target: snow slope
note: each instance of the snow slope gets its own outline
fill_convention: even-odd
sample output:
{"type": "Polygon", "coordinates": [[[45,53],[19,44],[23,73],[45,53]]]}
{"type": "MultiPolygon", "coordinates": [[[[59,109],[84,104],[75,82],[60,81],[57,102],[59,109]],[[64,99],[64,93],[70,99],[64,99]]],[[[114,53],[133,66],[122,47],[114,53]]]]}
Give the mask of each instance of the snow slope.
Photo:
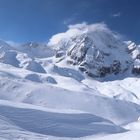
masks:
{"type": "Polygon", "coordinates": [[[5,102],[1,101],[0,108],[0,119],[2,123],[0,124],[2,136],[5,132],[5,127],[8,127],[6,131],[9,131],[9,135],[13,135],[14,136],[12,128],[9,127],[9,125],[15,129],[15,131],[19,131],[21,133],[26,134],[22,136],[25,137],[30,132],[35,133],[37,134],[32,134],[33,136],[38,134],[43,135],[50,135],[60,137],[79,137],[96,134],[105,133],[103,134],[124,132],[125,130],[109,121],[100,117],[95,116],[90,114],[82,113],[69,113],[69,114],[57,112],[57,113],[45,111],[41,110],[41,106],[40,109],[37,109],[33,106],[21,104],[14,104],[14,106],[11,103],[7,102],[8,104],[5,105],[5,102]],[[15,106],[18,106],[18,108],[16,107],[15,106]]]}

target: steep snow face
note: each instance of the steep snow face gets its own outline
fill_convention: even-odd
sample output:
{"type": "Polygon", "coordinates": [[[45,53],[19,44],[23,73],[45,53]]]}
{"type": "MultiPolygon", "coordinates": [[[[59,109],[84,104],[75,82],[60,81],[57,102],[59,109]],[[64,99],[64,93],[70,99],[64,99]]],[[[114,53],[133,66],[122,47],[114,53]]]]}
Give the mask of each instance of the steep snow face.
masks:
{"type": "MultiPolygon", "coordinates": [[[[129,53],[129,51],[130,45],[129,45],[120,38],[120,36],[115,33],[111,31],[103,24],[85,25],[87,24],[77,24],[79,25],[70,26],[68,31],[64,33],[58,34],[52,37],[49,42],[48,45],[52,46],[58,53],[63,51],[63,52],[67,57],[67,62],[78,66],[80,70],[86,73],[90,76],[95,77],[100,77],[104,76],[108,74],[114,74],[123,73],[129,69],[131,72],[133,64],[137,66],[139,62],[139,60],[134,60],[138,57],[139,51],[140,53],[139,49],[135,49],[131,48],[132,52],[132,54],[129,53]],[[133,56],[136,55],[138,56],[133,56]]],[[[137,45],[136,48],[138,48],[137,45]]]]}
{"type": "Polygon", "coordinates": [[[12,66],[18,67],[20,62],[16,59],[17,52],[10,50],[9,51],[5,51],[1,52],[0,57],[0,62],[7,64],[14,65],[12,66]]]}

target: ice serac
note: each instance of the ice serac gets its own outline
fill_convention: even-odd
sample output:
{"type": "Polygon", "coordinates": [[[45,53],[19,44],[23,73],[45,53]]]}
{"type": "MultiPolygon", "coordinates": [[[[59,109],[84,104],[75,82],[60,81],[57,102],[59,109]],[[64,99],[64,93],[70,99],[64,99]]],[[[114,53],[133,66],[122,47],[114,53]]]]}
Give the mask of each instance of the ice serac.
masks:
{"type": "Polygon", "coordinates": [[[57,54],[57,58],[58,56],[62,57],[62,55],[66,55],[67,62],[70,64],[76,65],[83,72],[92,77],[103,77],[109,74],[115,74],[113,75],[121,74],[127,72],[131,72],[137,74],[139,74],[139,55],[140,57],[139,52],[140,52],[139,47],[130,42],[126,42],[117,34],[109,30],[107,26],[103,24],[96,24],[92,25],[82,24],[77,24],[79,25],[70,26],[69,30],[67,32],[63,33],[53,36],[49,43],[49,45],[53,46],[56,50],[57,54]]]}

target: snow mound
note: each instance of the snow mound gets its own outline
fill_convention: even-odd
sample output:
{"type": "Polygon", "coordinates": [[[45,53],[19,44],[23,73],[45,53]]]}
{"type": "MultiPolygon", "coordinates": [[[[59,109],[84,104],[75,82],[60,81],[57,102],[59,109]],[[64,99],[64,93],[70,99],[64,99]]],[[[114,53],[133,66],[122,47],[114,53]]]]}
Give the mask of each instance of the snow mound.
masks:
{"type": "Polygon", "coordinates": [[[56,80],[53,78],[53,77],[49,76],[45,78],[45,82],[46,81],[49,83],[53,84],[57,84],[56,80]]]}
{"type": "Polygon", "coordinates": [[[26,66],[26,69],[32,71],[39,73],[46,73],[46,72],[42,66],[38,63],[37,62],[32,60],[33,61],[29,61],[26,66]]]}
{"type": "Polygon", "coordinates": [[[62,76],[69,77],[74,79],[78,81],[82,81],[84,78],[85,77],[81,74],[80,73],[79,71],[69,68],[61,67],[54,65],[56,66],[54,66],[52,71],[62,76]]]}
{"type": "Polygon", "coordinates": [[[40,77],[39,75],[35,74],[30,74],[26,75],[25,79],[35,82],[41,82],[40,77]]]}
{"type": "MultiPolygon", "coordinates": [[[[107,120],[100,117],[88,114],[83,113],[79,114],[74,114],[56,113],[39,110],[35,109],[27,108],[17,108],[10,106],[2,106],[4,105],[0,106],[0,120],[2,123],[0,124],[1,130],[1,132],[4,133],[4,127],[3,125],[11,126],[19,131],[24,131],[24,134],[31,132],[33,133],[37,133],[41,135],[48,135],[60,137],[81,137],[96,134],[105,133],[103,134],[116,133],[125,132],[125,129],[115,125],[111,122],[107,120]]],[[[12,132],[10,132],[11,127],[9,127],[7,131],[9,130],[9,134],[8,135],[12,132]]],[[[2,135],[1,133],[0,136],[2,135]]]]}
{"type": "Polygon", "coordinates": [[[0,62],[2,63],[9,64],[13,66],[18,67],[20,62],[17,60],[16,55],[17,57],[17,52],[13,51],[4,51],[6,52],[1,52],[0,57],[0,62]]]}

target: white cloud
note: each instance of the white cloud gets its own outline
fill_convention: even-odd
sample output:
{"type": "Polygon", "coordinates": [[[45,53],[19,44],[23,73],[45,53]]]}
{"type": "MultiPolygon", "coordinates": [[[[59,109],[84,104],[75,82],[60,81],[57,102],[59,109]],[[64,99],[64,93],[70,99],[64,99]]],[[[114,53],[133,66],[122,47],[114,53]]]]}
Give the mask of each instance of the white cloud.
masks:
{"type": "Polygon", "coordinates": [[[88,27],[87,23],[85,22],[81,23],[72,25],[68,25],[68,28],[71,29],[82,29],[88,27]]]}
{"type": "Polygon", "coordinates": [[[75,21],[75,17],[71,17],[66,19],[63,21],[63,24],[67,26],[68,25],[75,21]]]}
{"type": "Polygon", "coordinates": [[[52,37],[49,41],[48,45],[51,45],[49,46],[53,45],[58,44],[61,39],[64,38],[65,38],[65,33],[59,33],[53,36],[52,37]]]}
{"type": "Polygon", "coordinates": [[[72,37],[85,33],[94,35],[98,33],[102,34],[106,33],[118,38],[120,38],[120,35],[117,34],[110,30],[105,23],[98,23],[92,24],[88,24],[85,22],[83,22],[83,23],[71,25],[68,26],[68,30],[66,32],[55,34],[57,35],[52,36],[52,37],[49,41],[48,45],[57,45],[60,41],[64,40],[68,40],[72,37]]]}
{"type": "Polygon", "coordinates": [[[119,11],[118,13],[112,14],[112,17],[116,18],[121,16],[121,13],[119,11]]]}
{"type": "Polygon", "coordinates": [[[73,13],[70,17],[65,19],[63,22],[64,25],[68,26],[70,24],[74,23],[79,15],[78,13],[73,13]]]}
{"type": "Polygon", "coordinates": [[[104,22],[99,23],[89,24],[85,22],[83,22],[83,23],[71,25],[68,26],[69,30],[68,31],[75,29],[80,30],[78,31],[83,33],[84,32],[88,32],[88,33],[97,31],[101,31],[112,32],[107,26],[104,22]]]}

